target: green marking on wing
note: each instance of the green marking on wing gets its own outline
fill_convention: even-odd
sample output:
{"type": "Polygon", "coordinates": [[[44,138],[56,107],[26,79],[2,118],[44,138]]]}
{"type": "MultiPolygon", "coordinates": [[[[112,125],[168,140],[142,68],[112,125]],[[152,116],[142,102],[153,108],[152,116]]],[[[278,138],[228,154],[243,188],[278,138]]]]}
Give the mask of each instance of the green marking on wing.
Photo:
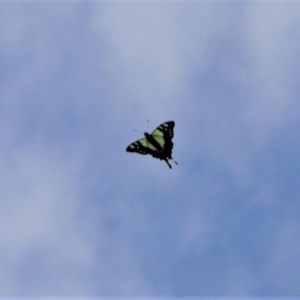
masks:
{"type": "Polygon", "coordinates": [[[157,134],[152,134],[153,138],[159,143],[162,148],[164,147],[165,141],[163,135],[157,134]]]}
{"type": "Polygon", "coordinates": [[[144,138],[137,141],[140,142],[142,145],[143,146],[152,150],[156,151],[157,149],[150,143],[149,142],[146,138],[144,138]]]}
{"type": "Polygon", "coordinates": [[[156,128],[151,134],[153,136],[159,136],[163,137],[163,132],[160,130],[159,129],[161,127],[156,128]]]}
{"type": "Polygon", "coordinates": [[[170,126],[168,122],[162,124],[154,130],[151,134],[154,139],[160,144],[163,149],[165,144],[164,133],[166,129],[170,126]]]}

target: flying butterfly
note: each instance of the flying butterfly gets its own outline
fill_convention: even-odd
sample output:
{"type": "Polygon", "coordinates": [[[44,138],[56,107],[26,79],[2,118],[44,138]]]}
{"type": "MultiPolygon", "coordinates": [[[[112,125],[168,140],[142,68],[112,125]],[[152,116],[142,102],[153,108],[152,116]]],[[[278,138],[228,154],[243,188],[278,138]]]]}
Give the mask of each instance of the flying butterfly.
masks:
{"type": "Polygon", "coordinates": [[[126,149],[127,152],[136,152],[140,154],[145,155],[149,154],[158,159],[166,161],[166,162],[171,170],[172,167],[169,162],[169,160],[173,160],[177,165],[177,162],[172,158],[172,154],[173,144],[172,139],[174,135],[174,131],[173,130],[175,125],[175,121],[169,121],[164,123],[159,126],[150,134],[146,132],[144,134],[145,138],[140,139],[129,145],[126,149]]]}

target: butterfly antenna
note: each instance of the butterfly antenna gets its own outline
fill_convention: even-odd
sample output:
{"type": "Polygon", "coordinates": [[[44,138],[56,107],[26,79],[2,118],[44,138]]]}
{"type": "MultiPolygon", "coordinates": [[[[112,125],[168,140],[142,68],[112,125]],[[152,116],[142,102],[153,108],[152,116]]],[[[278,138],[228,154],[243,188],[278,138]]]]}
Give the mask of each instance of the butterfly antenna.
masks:
{"type": "Polygon", "coordinates": [[[143,132],[136,130],[132,130],[135,132],[137,132],[141,133],[143,132]]]}
{"type": "Polygon", "coordinates": [[[149,119],[147,119],[147,131],[149,131],[149,119]]]}

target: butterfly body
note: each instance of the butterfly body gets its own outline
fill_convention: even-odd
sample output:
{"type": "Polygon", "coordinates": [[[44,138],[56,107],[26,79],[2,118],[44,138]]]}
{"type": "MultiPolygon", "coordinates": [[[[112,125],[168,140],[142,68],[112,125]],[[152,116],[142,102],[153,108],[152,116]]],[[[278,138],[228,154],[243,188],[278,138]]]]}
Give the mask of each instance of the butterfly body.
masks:
{"type": "Polygon", "coordinates": [[[166,161],[170,169],[172,167],[168,161],[172,159],[177,165],[177,162],[172,158],[172,154],[173,144],[172,139],[174,135],[174,131],[173,130],[175,125],[175,121],[170,121],[164,123],[159,126],[150,134],[146,132],[144,133],[145,137],[129,145],[126,149],[127,152],[135,152],[143,155],[147,155],[147,154],[151,155],[155,158],[166,161]]]}

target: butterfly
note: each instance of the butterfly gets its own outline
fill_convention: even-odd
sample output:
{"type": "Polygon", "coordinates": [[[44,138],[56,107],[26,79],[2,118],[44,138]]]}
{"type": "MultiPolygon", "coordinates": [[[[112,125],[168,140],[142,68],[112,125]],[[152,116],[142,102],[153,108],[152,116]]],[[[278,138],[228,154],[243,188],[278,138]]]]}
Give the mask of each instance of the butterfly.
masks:
{"type": "Polygon", "coordinates": [[[144,133],[145,137],[130,144],[126,149],[127,152],[136,152],[140,154],[145,155],[149,154],[158,159],[166,161],[166,162],[171,170],[172,167],[168,161],[172,159],[177,165],[177,162],[172,158],[172,154],[173,144],[172,139],[174,135],[174,131],[173,130],[175,125],[175,121],[169,121],[164,123],[159,126],[150,134],[146,132],[144,133]]]}

